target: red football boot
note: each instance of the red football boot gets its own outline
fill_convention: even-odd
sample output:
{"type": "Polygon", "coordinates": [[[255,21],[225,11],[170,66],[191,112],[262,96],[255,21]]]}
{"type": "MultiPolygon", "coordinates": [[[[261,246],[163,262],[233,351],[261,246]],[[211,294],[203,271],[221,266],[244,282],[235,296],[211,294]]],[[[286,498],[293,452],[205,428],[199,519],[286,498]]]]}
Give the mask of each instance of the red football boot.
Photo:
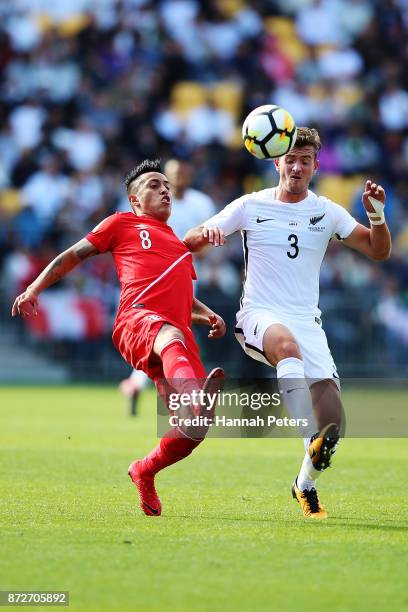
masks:
{"type": "Polygon", "coordinates": [[[215,393],[223,389],[224,383],[225,374],[224,370],[220,367],[215,367],[210,373],[207,377],[203,386],[204,392],[210,392],[215,393]]]}
{"type": "MultiPolygon", "coordinates": [[[[224,385],[225,378],[225,374],[224,370],[220,367],[214,367],[207,377],[205,381],[202,389],[205,394],[216,394],[223,389],[224,385]]],[[[214,408],[210,414],[204,413],[213,418],[214,414],[214,408]]]]}
{"type": "Polygon", "coordinates": [[[128,473],[135,486],[137,487],[140,499],[140,507],[146,515],[153,516],[159,516],[161,513],[161,503],[156,491],[154,483],[154,475],[149,475],[143,472],[143,460],[137,460],[129,465],[128,473]]]}

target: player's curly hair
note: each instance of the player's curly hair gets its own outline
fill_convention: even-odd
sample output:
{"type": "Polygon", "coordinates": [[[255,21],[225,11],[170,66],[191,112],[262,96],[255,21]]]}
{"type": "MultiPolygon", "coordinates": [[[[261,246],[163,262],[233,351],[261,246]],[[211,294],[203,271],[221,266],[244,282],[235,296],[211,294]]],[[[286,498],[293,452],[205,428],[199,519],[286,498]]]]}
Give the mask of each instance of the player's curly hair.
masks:
{"type": "Polygon", "coordinates": [[[295,143],[294,147],[300,147],[311,146],[314,148],[316,156],[319,152],[321,148],[321,142],[319,134],[316,129],[302,126],[297,128],[297,134],[295,143]]]}
{"type": "Polygon", "coordinates": [[[158,172],[162,173],[161,161],[158,159],[153,160],[145,159],[139,164],[135,167],[131,169],[125,177],[124,182],[127,192],[129,192],[131,184],[138,178],[142,175],[149,172],[158,172]]]}

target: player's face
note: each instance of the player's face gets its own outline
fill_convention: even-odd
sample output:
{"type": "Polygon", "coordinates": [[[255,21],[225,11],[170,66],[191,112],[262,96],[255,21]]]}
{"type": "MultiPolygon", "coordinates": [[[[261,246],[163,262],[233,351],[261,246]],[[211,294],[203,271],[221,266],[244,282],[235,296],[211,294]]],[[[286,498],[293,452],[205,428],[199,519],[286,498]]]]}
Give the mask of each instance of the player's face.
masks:
{"type": "Polygon", "coordinates": [[[318,167],[319,164],[316,158],[315,151],[312,146],[306,146],[304,147],[294,147],[289,153],[275,161],[275,166],[280,175],[280,185],[288,194],[305,197],[311,180],[318,167]]]}
{"type": "Polygon", "coordinates": [[[166,222],[170,216],[172,199],[171,194],[169,181],[167,180],[166,176],[158,172],[150,172],[141,176],[135,183],[128,198],[131,206],[136,215],[142,215],[166,222]]]}

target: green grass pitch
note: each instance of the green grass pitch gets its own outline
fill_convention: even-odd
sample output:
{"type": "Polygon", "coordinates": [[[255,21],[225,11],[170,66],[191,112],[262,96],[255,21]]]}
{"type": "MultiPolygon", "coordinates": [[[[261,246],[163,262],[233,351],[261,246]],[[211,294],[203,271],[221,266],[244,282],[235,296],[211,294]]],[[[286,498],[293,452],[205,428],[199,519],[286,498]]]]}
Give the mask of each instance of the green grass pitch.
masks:
{"type": "MultiPolygon", "coordinates": [[[[0,590],[70,590],[70,610],[260,610],[299,611],[402,610],[408,608],[406,565],[408,546],[407,473],[408,439],[345,439],[341,444],[332,469],[320,477],[319,494],[330,516],[326,522],[315,523],[303,518],[289,491],[302,457],[302,444],[300,440],[207,440],[191,457],[160,474],[157,481],[164,512],[161,518],[146,517],[139,511],[136,492],[127,475],[128,462],[145,454],[155,443],[155,407],[153,391],[144,394],[138,418],[128,418],[120,392],[111,387],[71,387],[63,388],[0,388],[0,590]]],[[[350,391],[345,393],[345,401],[359,403],[359,393],[350,391]]],[[[408,405],[402,391],[399,400],[408,405]]]]}

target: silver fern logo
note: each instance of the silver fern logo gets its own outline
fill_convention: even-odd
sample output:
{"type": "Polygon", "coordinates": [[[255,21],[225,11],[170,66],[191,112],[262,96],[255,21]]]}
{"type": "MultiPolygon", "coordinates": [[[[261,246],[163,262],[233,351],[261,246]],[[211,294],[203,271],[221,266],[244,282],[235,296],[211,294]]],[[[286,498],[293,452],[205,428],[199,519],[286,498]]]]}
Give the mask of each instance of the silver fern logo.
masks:
{"type": "Polygon", "coordinates": [[[320,222],[325,216],[325,212],[324,214],[320,216],[312,217],[310,219],[310,224],[314,226],[320,222]]]}

